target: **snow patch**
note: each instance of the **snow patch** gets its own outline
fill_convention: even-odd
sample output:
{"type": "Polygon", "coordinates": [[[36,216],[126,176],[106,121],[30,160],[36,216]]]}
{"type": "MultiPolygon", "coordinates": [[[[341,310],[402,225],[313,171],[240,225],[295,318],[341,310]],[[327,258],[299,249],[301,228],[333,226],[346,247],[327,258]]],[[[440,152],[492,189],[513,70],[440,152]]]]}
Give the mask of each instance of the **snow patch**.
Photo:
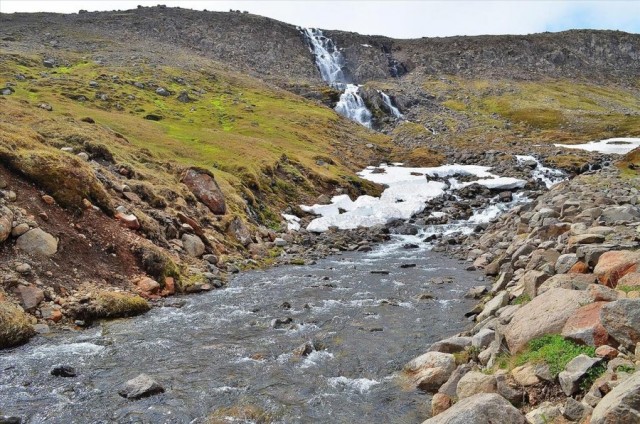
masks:
{"type": "Polygon", "coordinates": [[[638,147],[640,147],[640,138],[612,138],[603,140],[591,142],[583,144],[568,145],[564,144],[554,144],[554,146],[572,149],[576,149],[605,154],[612,154],[623,155],[628,153],[638,147]]]}

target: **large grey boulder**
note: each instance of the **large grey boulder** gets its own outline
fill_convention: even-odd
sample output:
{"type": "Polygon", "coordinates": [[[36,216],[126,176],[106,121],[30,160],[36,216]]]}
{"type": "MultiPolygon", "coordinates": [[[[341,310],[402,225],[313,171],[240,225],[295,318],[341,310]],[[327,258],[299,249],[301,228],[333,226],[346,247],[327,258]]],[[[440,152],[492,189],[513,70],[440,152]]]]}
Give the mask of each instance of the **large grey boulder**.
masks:
{"type": "Polygon", "coordinates": [[[404,371],[410,380],[419,388],[428,392],[436,392],[440,386],[447,381],[456,368],[455,359],[452,354],[437,352],[428,352],[412,360],[405,366],[404,371]]]}
{"type": "Polygon", "coordinates": [[[17,248],[33,256],[44,256],[46,257],[54,255],[57,251],[58,245],[57,239],[48,233],[39,228],[35,228],[28,231],[19,237],[16,242],[17,248]]]}
{"type": "Polygon", "coordinates": [[[636,372],[630,377],[618,385],[606,395],[602,399],[597,405],[593,411],[591,418],[591,424],[636,424],[640,422],[640,372],[636,372]]]}
{"type": "Polygon", "coordinates": [[[446,353],[457,353],[463,351],[464,349],[472,344],[472,337],[463,337],[455,336],[449,338],[438,341],[434,343],[429,347],[428,351],[432,351],[446,353]]]}
{"type": "Polygon", "coordinates": [[[509,299],[509,294],[505,291],[503,291],[498,293],[495,297],[487,302],[483,310],[476,319],[477,322],[480,322],[485,319],[495,314],[496,311],[507,304],[509,299]]]}
{"type": "Polygon", "coordinates": [[[519,353],[531,339],[549,334],[560,334],[567,320],[583,305],[592,302],[587,292],[555,288],[547,291],[523,306],[515,313],[505,332],[505,338],[511,353],[519,353]]]}
{"type": "Polygon", "coordinates": [[[184,251],[190,256],[194,257],[198,257],[202,256],[205,252],[205,245],[199,237],[195,235],[189,234],[184,234],[181,239],[183,243],[184,251]]]}
{"type": "Polygon", "coordinates": [[[574,358],[566,365],[564,370],[559,373],[558,377],[560,385],[564,393],[568,396],[570,396],[578,390],[580,381],[593,366],[602,361],[602,358],[592,358],[586,355],[582,354],[574,358]]]}
{"type": "Polygon", "coordinates": [[[470,397],[479,393],[493,393],[497,392],[497,384],[495,376],[482,373],[478,371],[470,371],[463,376],[458,383],[456,392],[458,399],[462,399],[470,397]]]}
{"type": "Polygon", "coordinates": [[[618,222],[631,222],[636,221],[640,219],[640,210],[637,206],[629,205],[625,205],[623,206],[614,206],[603,210],[600,219],[608,224],[612,224],[618,222]]]}
{"type": "Polygon", "coordinates": [[[423,424],[499,424],[525,424],[525,418],[520,411],[513,406],[505,399],[499,395],[494,393],[482,393],[461,400],[444,412],[423,422],[423,424]]]}
{"type": "Polygon", "coordinates": [[[611,337],[623,346],[629,349],[635,348],[636,343],[640,342],[640,299],[621,299],[604,305],[600,312],[600,321],[611,337]]]}
{"type": "Polygon", "coordinates": [[[128,381],[122,386],[118,392],[120,396],[130,399],[138,399],[164,392],[164,388],[149,376],[145,374],[140,374],[140,375],[128,381]]]}

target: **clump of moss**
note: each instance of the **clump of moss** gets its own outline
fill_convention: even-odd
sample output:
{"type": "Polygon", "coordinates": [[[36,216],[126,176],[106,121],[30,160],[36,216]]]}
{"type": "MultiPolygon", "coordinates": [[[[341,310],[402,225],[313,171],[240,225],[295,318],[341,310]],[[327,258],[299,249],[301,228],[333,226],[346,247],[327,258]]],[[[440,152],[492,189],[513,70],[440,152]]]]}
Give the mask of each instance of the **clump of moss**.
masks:
{"type": "Polygon", "coordinates": [[[91,312],[92,318],[96,319],[101,318],[114,318],[135,316],[147,312],[150,308],[148,302],[140,296],[126,293],[117,292],[103,291],[98,294],[91,312]]]}
{"type": "Polygon", "coordinates": [[[139,260],[141,268],[149,275],[157,281],[161,283],[164,282],[166,277],[172,277],[179,283],[181,275],[178,267],[168,254],[167,254],[157,247],[152,245],[144,245],[136,247],[135,252],[139,260]]]}
{"type": "Polygon", "coordinates": [[[6,301],[0,301],[0,348],[5,348],[15,346],[27,342],[35,333],[34,328],[30,325],[27,314],[21,308],[6,301]]]}

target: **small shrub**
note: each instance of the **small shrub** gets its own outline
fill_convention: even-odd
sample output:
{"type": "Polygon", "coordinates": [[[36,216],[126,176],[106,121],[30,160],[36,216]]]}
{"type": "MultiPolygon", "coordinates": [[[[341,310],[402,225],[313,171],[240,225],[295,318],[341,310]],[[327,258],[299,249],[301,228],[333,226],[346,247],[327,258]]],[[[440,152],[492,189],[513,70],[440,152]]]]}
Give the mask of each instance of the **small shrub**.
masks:
{"type": "Polygon", "coordinates": [[[546,363],[549,367],[552,374],[555,377],[565,368],[566,364],[582,353],[592,357],[595,355],[595,348],[590,346],[583,346],[565,339],[560,335],[546,335],[530,341],[526,350],[515,357],[515,365],[518,366],[528,363],[546,363]]]}

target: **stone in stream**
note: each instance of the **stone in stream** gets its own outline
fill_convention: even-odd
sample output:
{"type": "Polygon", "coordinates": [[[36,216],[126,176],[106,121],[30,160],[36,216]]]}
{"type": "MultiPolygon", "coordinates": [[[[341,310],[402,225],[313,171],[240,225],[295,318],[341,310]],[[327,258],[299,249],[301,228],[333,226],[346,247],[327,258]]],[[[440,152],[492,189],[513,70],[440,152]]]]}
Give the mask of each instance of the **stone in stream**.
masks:
{"type": "Polygon", "coordinates": [[[439,387],[447,381],[456,368],[455,359],[452,354],[437,352],[428,352],[411,360],[404,368],[404,372],[412,383],[422,390],[433,393],[437,391],[439,387]]]}
{"type": "Polygon", "coordinates": [[[278,329],[290,324],[294,321],[291,317],[287,317],[285,318],[277,318],[272,320],[270,325],[274,328],[278,329]]]}
{"type": "Polygon", "coordinates": [[[400,268],[406,269],[407,268],[413,268],[417,266],[415,263],[410,263],[408,264],[402,264],[401,263],[400,268]]]}
{"type": "Polygon", "coordinates": [[[369,272],[372,274],[388,275],[389,273],[389,271],[385,270],[373,270],[369,272]]]}
{"type": "Polygon", "coordinates": [[[164,392],[164,388],[149,376],[145,374],[140,374],[140,375],[126,382],[117,393],[124,398],[136,400],[145,397],[150,396],[164,392]]]}
{"type": "Polygon", "coordinates": [[[0,416],[0,424],[22,424],[23,420],[19,417],[13,416],[7,416],[4,415],[0,416]]]}
{"type": "Polygon", "coordinates": [[[73,367],[66,365],[58,365],[53,368],[50,373],[54,376],[61,377],[74,377],[78,376],[76,371],[73,367]]]}

